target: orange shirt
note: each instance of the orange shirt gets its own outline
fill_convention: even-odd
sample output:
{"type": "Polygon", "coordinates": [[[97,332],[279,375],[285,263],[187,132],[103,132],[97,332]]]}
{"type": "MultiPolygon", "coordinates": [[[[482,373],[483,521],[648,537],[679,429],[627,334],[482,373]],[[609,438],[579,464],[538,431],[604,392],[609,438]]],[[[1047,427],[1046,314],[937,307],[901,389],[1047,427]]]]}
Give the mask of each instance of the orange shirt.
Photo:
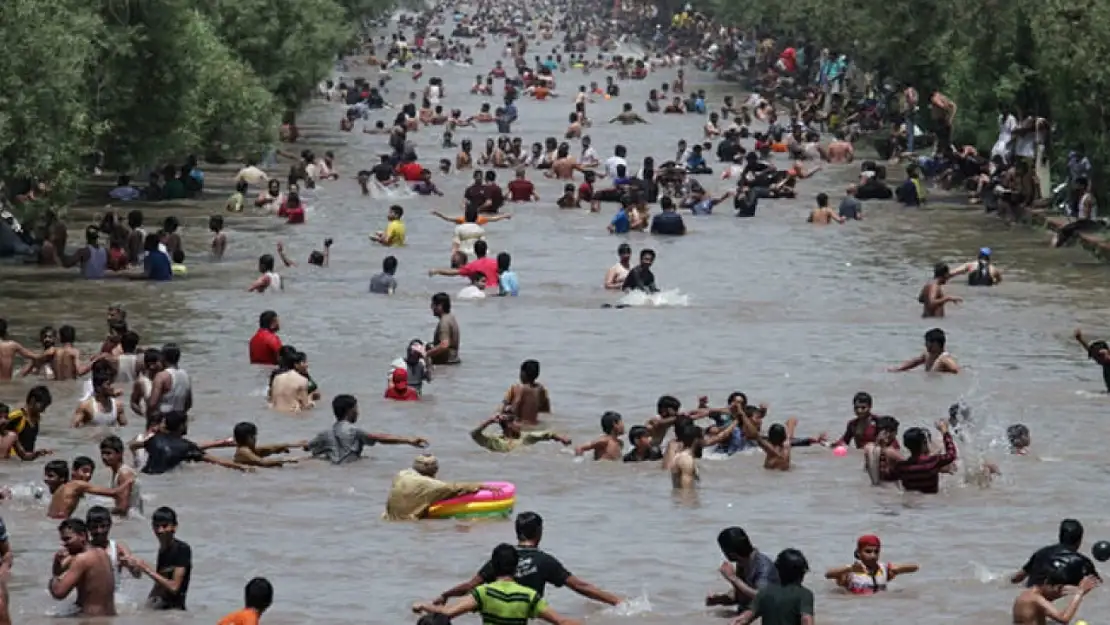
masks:
{"type": "Polygon", "coordinates": [[[549,95],[550,91],[546,86],[541,85],[536,87],[533,94],[536,100],[544,100],[549,95]]]}
{"type": "MultiPolygon", "coordinates": [[[[478,215],[476,223],[482,227],[488,223],[488,217],[481,215],[478,215]]],[[[460,225],[466,222],[464,217],[456,217],[454,220],[455,223],[460,225]]]]}
{"type": "Polygon", "coordinates": [[[259,625],[260,615],[254,608],[245,608],[229,614],[219,621],[217,625],[259,625]]]}

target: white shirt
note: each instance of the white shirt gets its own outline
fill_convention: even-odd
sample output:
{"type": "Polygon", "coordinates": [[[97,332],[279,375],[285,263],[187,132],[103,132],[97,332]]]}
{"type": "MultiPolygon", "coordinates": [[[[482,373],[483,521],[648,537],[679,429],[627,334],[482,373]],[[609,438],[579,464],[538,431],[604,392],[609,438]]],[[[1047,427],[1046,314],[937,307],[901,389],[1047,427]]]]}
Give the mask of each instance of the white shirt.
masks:
{"type": "Polygon", "coordinates": [[[1034,158],[1036,153],[1036,136],[1034,132],[1029,132],[1016,137],[1015,154],[1020,157],[1027,158],[1034,158]]]}
{"type": "Polygon", "coordinates": [[[1004,117],[1000,116],[999,121],[999,133],[998,138],[991,151],[991,156],[1008,156],[1013,138],[1013,132],[1017,126],[1017,119],[1012,115],[1007,115],[1004,117]]]}
{"type": "Polygon", "coordinates": [[[594,163],[599,162],[599,157],[595,149],[591,146],[582,151],[580,158],[580,163],[594,163]]]}
{"type": "Polygon", "coordinates": [[[258,167],[252,165],[243,168],[237,173],[236,178],[237,181],[244,181],[251,185],[259,185],[268,181],[268,175],[258,167]]]}
{"type": "Polygon", "coordinates": [[[605,161],[605,168],[607,176],[614,179],[617,175],[617,167],[621,165],[625,166],[626,172],[627,175],[627,162],[624,158],[616,156],[612,156],[605,161]]]}

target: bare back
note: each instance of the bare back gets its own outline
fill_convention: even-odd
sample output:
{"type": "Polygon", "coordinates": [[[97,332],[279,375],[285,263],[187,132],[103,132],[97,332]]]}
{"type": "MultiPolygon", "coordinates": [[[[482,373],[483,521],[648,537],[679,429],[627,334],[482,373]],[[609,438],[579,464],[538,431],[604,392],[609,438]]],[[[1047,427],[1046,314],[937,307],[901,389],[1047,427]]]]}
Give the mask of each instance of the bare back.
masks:
{"type": "Polygon", "coordinates": [[[89,546],[87,550],[77,556],[73,566],[79,566],[83,568],[77,587],[77,603],[81,608],[82,614],[86,616],[114,616],[116,612],[114,601],[115,585],[115,578],[110,558],[105,550],[89,546]]]}

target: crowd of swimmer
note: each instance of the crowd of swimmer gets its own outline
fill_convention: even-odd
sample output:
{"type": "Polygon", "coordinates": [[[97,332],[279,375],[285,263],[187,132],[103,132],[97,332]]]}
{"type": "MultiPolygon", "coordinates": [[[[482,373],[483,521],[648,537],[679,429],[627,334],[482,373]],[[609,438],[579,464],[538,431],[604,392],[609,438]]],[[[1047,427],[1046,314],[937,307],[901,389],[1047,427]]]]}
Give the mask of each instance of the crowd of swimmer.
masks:
{"type": "MultiPolygon", "coordinates": [[[[443,82],[431,79],[419,111],[414,93],[392,126],[366,130],[388,135],[392,153],[356,178],[365,193],[406,183],[419,195],[441,194],[419,162],[408,134],[423,125],[445,125],[444,146],[453,148],[454,132],[473,123],[496,123],[503,134],[510,134],[518,97],[554,98],[554,71],[612,69],[617,75],[579,90],[565,138],[582,142],[581,158],[553,138],[526,151],[520,138],[493,140],[476,160],[465,138],[454,162],[441,162],[440,172],[489,165],[467,191],[463,218],[441,217],[457,224],[451,268],[432,272],[471,278],[473,287],[515,296],[518,289],[505,252],[491,260],[484,236],[460,235],[458,228],[495,221],[506,198],[496,181],[496,167],[532,167],[564,181],[581,172],[584,184],[569,184],[558,206],[599,208],[600,201],[622,205],[608,229],[616,233],[647,228],[647,204],[658,202],[662,208],[649,227],[654,234],[676,234],[675,203],[702,215],[730,196],[740,216],[752,216],[759,199],[794,196],[796,182],[809,176],[800,162],[781,174],[765,158],[781,150],[800,160],[851,161],[855,151],[845,135],[826,146],[799,122],[775,129],[776,108],[764,99],[736,109],[730,100],[703,125],[705,138],[721,138],[715,153],[739,184],[723,196],[711,197],[693,176],[713,173],[705,160],[713,145],[679,146],[677,156],[656,168],[649,158],[638,176],[630,176],[623,145],[603,164],[582,130],[590,124],[584,109],[595,98],[619,98],[618,80],[641,79],[671,60],[585,59],[585,43],[611,47],[611,29],[597,19],[577,28],[541,17],[529,33],[527,9],[484,6],[473,19],[463,16],[452,34],[457,37],[481,33],[505,35],[520,76],[513,76],[500,64],[477,80],[472,92],[492,96],[494,77],[505,81],[504,106],[463,120],[461,111],[442,112],[443,82]],[[557,28],[567,31],[567,58],[556,51],[533,67],[522,61],[529,39],[549,39],[557,28]],[[749,131],[752,114],[772,127],[766,134],[749,131]],[[612,189],[594,189],[595,180],[612,178],[612,189]],[[739,142],[751,137],[757,142],[750,153],[739,142]]],[[[131,441],[110,434],[99,442],[101,462],[110,473],[108,488],[93,485],[94,459],[48,460],[43,473],[48,516],[63,520],[58,531],[65,548],[56,555],[50,593],[60,600],[76,590],[83,615],[114,615],[114,592],[123,571],[152,579],[151,606],[183,610],[193,563],[189,546],[175,537],[178,521],[175,510],[161,506],[149,516],[159,547],[156,565],[147,563],[109,535],[113,517],[143,510],[137,474],[159,475],[188,462],[205,462],[240,471],[277,467],[315,457],[339,465],[358,460],[365,448],[379,443],[427,447],[423,438],[369,433],[357,427],[358,400],[338,394],[331,401],[335,424],[308,440],[262,445],[254,423],[238,423],[227,439],[195,443],[186,437],[193,388],[176,345],[143,350],[121,307],[108,310],[108,338],[92,358],[80,353],[73,327],[43,328],[38,351],[7,339],[7,324],[0,319],[0,381],[14,376],[17,356],[25,363],[17,374],[64,382],[88,375],[85,396],[73,412],[72,427],[127,427],[128,409],[146,424],[131,441]],[[83,520],[72,516],[83,496],[109,497],[111,506],[92,506],[83,520]],[[211,452],[225,447],[236,449],[229,460],[211,452]]],[[[600,436],[573,449],[598,461],[658,462],[679,491],[697,487],[701,457],[761,449],[767,471],[790,470],[793,448],[827,444],[843,454],[850,444],[863,451],[863,467],[874,485],[896,482],[906,491],[938,494],[940,474],[955,471],[959,430],[974,425],[968,410],[958,405],[938,424],[939,444],[925,428],[908,428],[900,438],[897,419],[872,413],[873,397],[861,391],[852,400],[854,415],[839,438],[796,436],[796,418],[764,427],[769,408],[735,391],[716,409],[702,396],[689,412],[672,396],[659,397],[655,416],[629,428],[615,411],[600,416],[600,436]]],[[[614,606],[623,600],[571,574],[555,557],[539,549],[544,520],[531,511],[516,516],[517,546],[499,545],[475,577],[414,608],[426,623],[439,623],[467,612],[479,612],[487,623],[521,623],[536,617],[556,624],[576,622],[553,611],[543,598],[545,585],[566,586],[587,597],[614,606]]],[[[787,548],[774,559],[756,549],[744,529],[731,526],[717,537],[725,561],[719,569],[730,590],[706,597],[707,606],[735,605],[739,625],[759,619],[772,625],[814,622],[813,593],[801,585],[809,567],[802,552],[787,548]]],[[[1036,623],[1048,617],[1067,623],[1098,579],[1093,565],[1079,550],[1084,531],[1076,520],[1062,522],[1059,543],[1038,551],[1012,580],[1031,586],[1014,601],[1015,623],[1036,623]],[[1079,588],[1065,611],[1052,606],[1069,585],[1079,588]]],[[[527,360],[496,413],[470,431],[476,445],[501,453],[546,441],[572,445],[566,434],[534,429],[552,406],[536,360],[527,360]]],[[[281,343],[279,314],[266,310],[250,343],[251,364],[273,366],[268,398],[275,411],[296,412],[312,409],[322,396],[303,352],[281,343]]],[[[430,299],[438,322],[431,342],[412,341],[387,375],[385,399],[417,401],[437,367],[460,364],[460,332],[446,292],[430,299]]],[[[394,520],[422,519],[434,502],[483,489],[484,485],[438,480],[439,460],[424,454],[393,480],[384,517],[394,520]]],[[[44,415],[53,403],[49,385],[38,385],[14,411],[0,404],[0,454],[29,461],[53,455],[36,444],[44,415]]],[[[827,571],[825,577],[855,594],[883,591],[895,577],[915,572],[918,565],[882,563],[880,537],[869,535],[858,539],[853,564],[827,571]]],[[[381,66],[385,72],[411,61],[473,63],[467,46],[447,41],[432,26],[446,16],[442,6],[411,23],[418,34],[413,48],[397,34],[381,66]],[[426,53],[432,38],[446,41],[434,56],[426,53]]],[[[331,153],[320,159],[308,151],[294,164],[286,194],[271,180],[255,206],[271,206],[291,223],[304,222],[297,186],[336,175],[331,153]]],[[[945,304],[960,302],[941,288],[954,276],[967,272],[970,285],[996,285],[1002,277],[985,248],[977,261],[952,270],[941,264],[919,295],[925,317],[942,317],[945,304]]],[[[639,266],[631,267],[631,247],[622,243],[604,284],[615,289],[654,291],[653,250],[642,250],[639,266]]],[[[374,89],[365,84],[328,86],[322,91],[347,103],[342,129],[384,103],[385,78],[374,89]]],[[[926,332],[924,353],[895,368],[959,373],[941,329],[926,332]]],[[[676,97],[664,108],[656,103],[684,90],[682,69],[675,80],[650,95],[646,113],[707,113],[704,93],[676,97]]],[[[246,585],[244,609],[220,621],[224,625],[254,624],[274,598],[269,582],[259,577],[246,585]]],[[[404,244],[403,208],[393,206],[387,229],[371,239],[389,246],[404,244]]],[[[281,290],[272,255],[265,255],[250,291],[281,290]]],[[[507,189],[510,201],[538,201],[535,188],[520,168],[507,189]]],[[[1075,338],[1104,369],[1110,389],[1110,349],[1104,341],[1088,343],[1078,330],[1075,338]]],[[[397,260],[390,256],[370,286],[374,293],[393,293],[397,260]]],[[[1006,431],[1012,453],[1025,454],[1031,443],[1029,429],[1017,423],[1006,431]]],[[[143,251],[162,254],[181,247],[169,227],[143,251]]],[[[243,173],[228,210],[243,209],[250,181],[243,173]]],[[[0,525],[1,572],[10,571],[14,553],[0,525]]],[[[612,123],[648,123],[627,104],[612,123]]],[[[326,267],[331,240],[309,256],[309,263],[326,267]]],[[[226,243],[214,218],[213,254],[220,255],[226,243]]],[[[863,183],[878,176],[879,169],[865,166],[863,183]]],[[[1094,555],[1104,561],[1110,547],[1098,544],[1094,555]]],[[[10,621],[4,592],[1,624],[10,621]]],[[[419,80],[420,63],[409,63],[419,80]]],[[[280,260],[293,264],[280,246],[280,260]]]]}

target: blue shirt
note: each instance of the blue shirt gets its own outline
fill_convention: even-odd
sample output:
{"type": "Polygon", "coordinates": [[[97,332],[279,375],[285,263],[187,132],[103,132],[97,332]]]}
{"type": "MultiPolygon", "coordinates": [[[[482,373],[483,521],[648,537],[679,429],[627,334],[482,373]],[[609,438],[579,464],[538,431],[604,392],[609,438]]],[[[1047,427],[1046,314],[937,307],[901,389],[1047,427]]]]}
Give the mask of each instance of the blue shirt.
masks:
{"type": "Polygon", "coordinates": [[[168,281],[172,280],[172,264],[169,257],[164,253],[158,250],[151,252],[147,252],[144,262],[144,267],[147,279],[159,281],[168,281]]]}
{"type": "Polygon", "coordinates": [[[628,214],[624,208],[622,207],[613,218],[610,224],[613,228],[614,233],[621,234],[630,232],[630,222],[628,214]]]}
{"type": "Polygon", "coordinates": [[[691,153],[691,154],[687,159],[686,164],[688,169],[695,169],[700,168],[705,166],[706,164],[704,157],[695,153],[691,153]]]}
{"type": "Polygon", "coordinates": [[[553,60],[549,59],[549,60],[544,61],[542,65],[546,68],[552,71],[557,70],[559,66],[557,62],[553,60]]]}
{"type": "Polygon", "coordinates": [[[704,99],[699,98],[694,101],[694,108],[696,112],[701,113],[706,113],[706,105],[704,99]]]}
{"type": "Polygon", "coordinates": [[[514,297],[519,295],[519,285],[517,275],[512,271],[505,271],[500,274],[499,281],[499,295],[505,295],[514,297]]]}
{"type": "Polygon", "coordinates": [[[675,211],[666,210],[655,215],[652,220],[651,227],[651,233],[661,235],[681,235],[685,234],[686,230],[682,216],[675,211]]]}
{"type": "Polygon", "coordinates": [[[518,110],[515,104],[509,103],[504,106],[504,115],[507,119],[509,123],[517,120],[518,116],[518,110]]]}

